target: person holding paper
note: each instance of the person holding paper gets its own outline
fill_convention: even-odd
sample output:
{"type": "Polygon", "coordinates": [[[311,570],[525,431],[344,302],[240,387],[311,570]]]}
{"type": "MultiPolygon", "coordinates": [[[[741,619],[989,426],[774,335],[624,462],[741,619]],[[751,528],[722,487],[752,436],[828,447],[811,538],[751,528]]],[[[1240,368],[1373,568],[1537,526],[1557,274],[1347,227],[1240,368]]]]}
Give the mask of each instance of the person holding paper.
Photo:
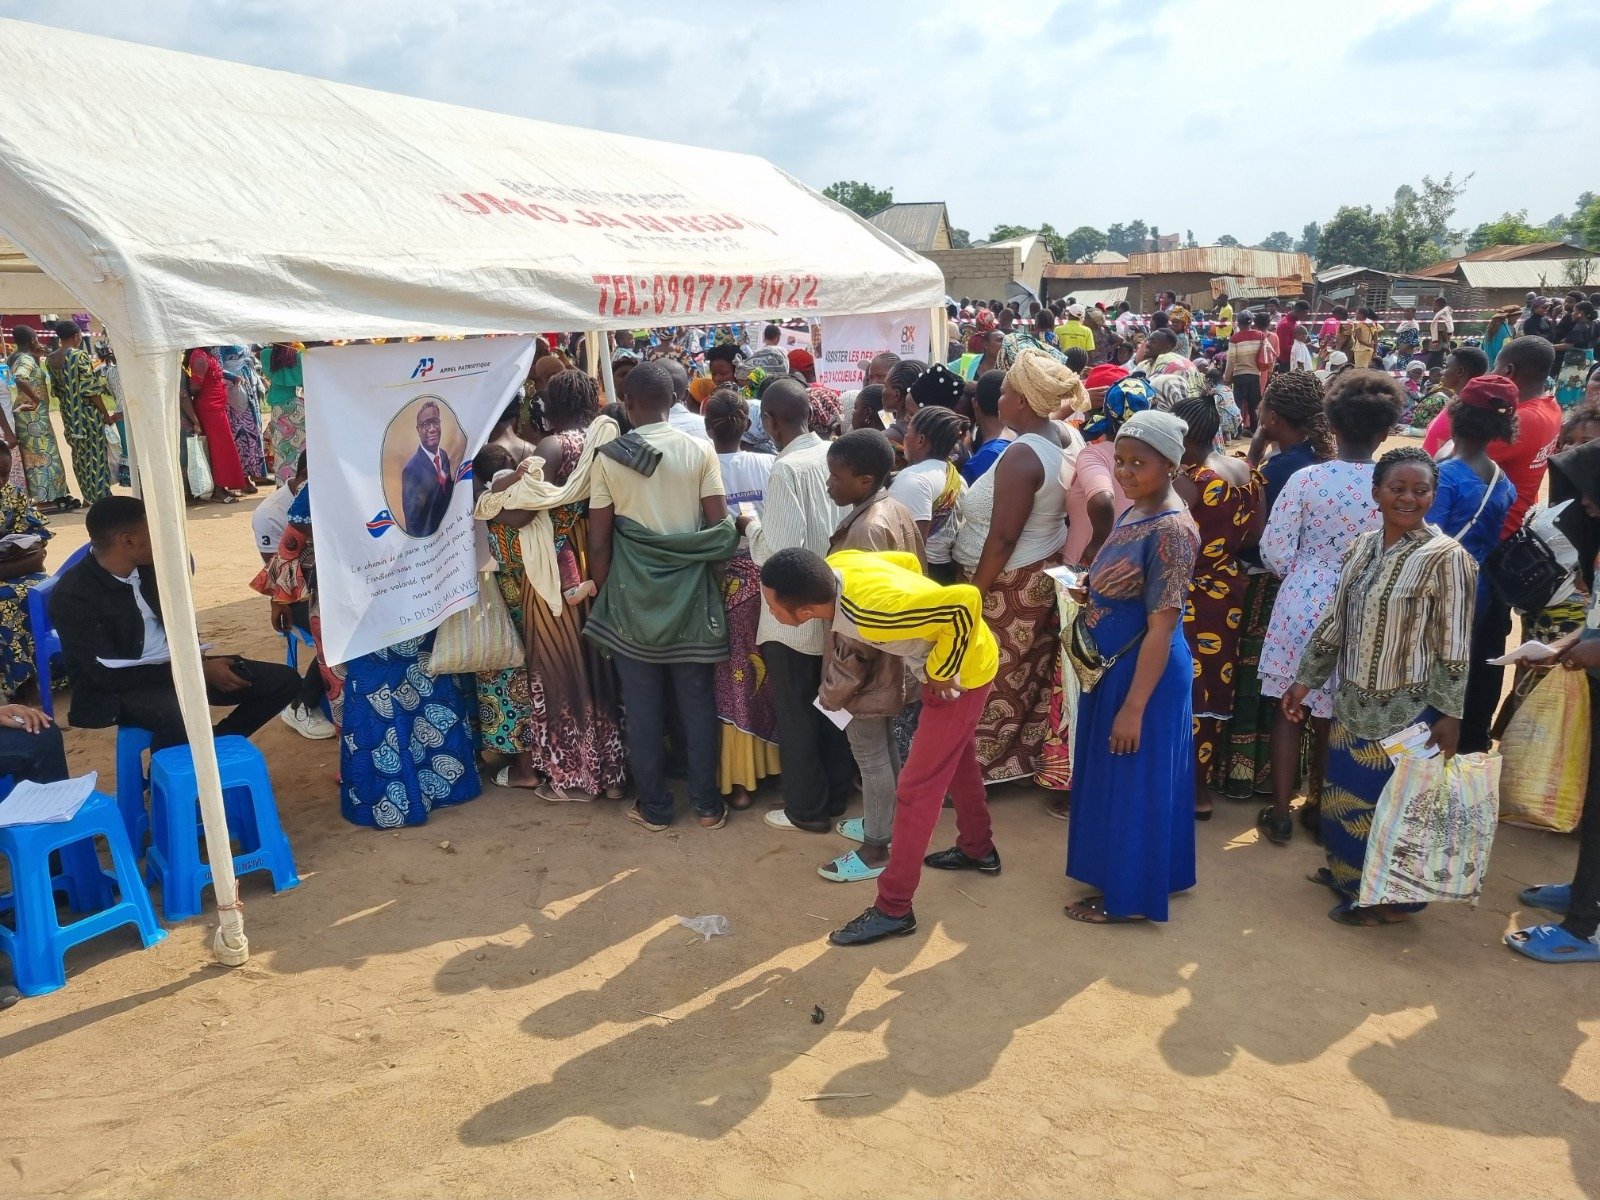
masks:
{"type": "Polygon", "coordinates": [[[982,595],[971,585],[942,586],[924,576],[914,554],[844,550],[824,558],[798,545],[777,552],[762,565],[763,600],[778,623],[796,629],[814,620],[857,644],[902,658],[923,683],[920,721],[897,785],[893,835],[887,867],[879,878],[876,903],[830,936],[833,945],[863,945],[916,931],[912,902],[923,867],[997,875],[1003,866],[993,841],[982,770],[977,757],[976,729],[998,668],[999,654],[995,638],[982,616],[982,595]],[[956,807],[957,845],[932,855],[926,853],[947,792],[956,807]]]}
{"type": "MultiPolygon", "coordinates": [[[[814,707],[820,684],[827,628],[820,622],[791,626],[768,607],[762,608],[756,637],[767,671],[776,718],[784,805],[766,812],[763,820],[773,828],[827,834],[845,810],[851,788],[852,767],[848,743],[843,733],[814,707]]],[[[763,398],[766,430],[780,450],[765,485],[763,507],[759,515],[740,514],[735,521],[757,566],[784,549],[800,546],[819,554],[824,552],[843,512],[828,496],[828,443],[809,430],[810,404],[805,388],[796,380],[781,380],[770,385],[763,398]]]]}
{"type": "MultiPolygon", "coordinates": [[[[836,882],[863,881],[879,877],[887,865],[895,813],[895,794],[902,761],[893,723],[909,702],[904,664],[900,657],[830,630],[825,648],[817,703],[827,710],[848,715],[844,730],[861,779],[864,817],[838,822],[836,832],[860,846],[818,867],[823,878],[836,882]]],[[[854,430],[830,445],[828,452],[828,494],[835,504],[850,509],[829,540],[829,554],[843,550],[894,551],[922,558],[923,544],[919,526],[906,506],[890,495],[884,484],[894,465],[894,447],[880,430],[854,430]]]]}
{"type": "MultiPolygon", "coordinates": [[[[35,675],[35,646],[27,612],[27,596],[30,589],[46,579],[45,568],[47,544],[52,535],[27,494],[7,482],[0,483],[0,695],[12,696],[35,675]]],[[[13,449],[0,441],[0,481],[9,477],[13,449]]]]}
{"type": "Polygon", "coordinates": [[[1303,723],[1310,692],[1337,674],[1320,824],[1328,864],[1312,877],[1340,898],[1328,916],[1339,924],[1367,927],[1397,923],[1425,907],[1421,904],[1357,906],[1372,815],[1395,766],[1381,744],[1419,720],[1432,728],[1428,743],[1448,758],[1457,752],[1466,697],[1477,566],[1467,549],[1426,522],[1437,489],[1438,467],[1424,450],[1413,446],[1387,451],[1372,470],[1372,495],[1381,515],[1382,527],[1357,536],[1346,555],[1333,601],[1312,635],[1282,701],[1282,712],[1290,722],[1303,723]]]}
{"type": "MultiPolygon", "coordinates": [[[[94,728],[125,724],[152,731],[155,750],[188,741],[171,672],[170,653],[162,620],[149,528],[142,500],[113,495],[97,502],[85,514],[91,552],[62,575],[50,594],[49,611],[60,637],[73,687],[71,721],[76,726],[94,728]]],[[[301,687],[297,673],[283,664],[220,656],[205,658],[204,669],[210,703],[235,710],[215,726],[214,734],[250,736],[294,700],[301,687]]]]}

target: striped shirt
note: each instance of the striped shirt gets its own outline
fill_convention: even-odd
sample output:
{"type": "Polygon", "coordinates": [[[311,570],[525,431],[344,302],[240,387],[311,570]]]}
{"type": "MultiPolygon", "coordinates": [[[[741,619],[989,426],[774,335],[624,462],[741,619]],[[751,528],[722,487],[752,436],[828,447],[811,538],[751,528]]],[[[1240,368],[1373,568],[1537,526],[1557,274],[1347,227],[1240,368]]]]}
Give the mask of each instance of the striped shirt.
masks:
{"type": "Polygon", "coordinates": [[[1359,738],[1382,739],[1408,726],[1429,706],[1452,718],[1463,715],[1478,564],[1460,544],[1426,524],[1384,549],[1382,529],[1361,533],[1347,551],[1332,606],[1314,632],[1299,665],[1296,682],[1311,688],[1321,686],[1338,667],[1334,716],[1359,738]]]}
{"type": "Polygon", "coordinates": [[[954,679],[962,689],[973,690],[993,682],[998,670],[998,644],[982,616],[982,597],[972,585],[943,586],[921,574],[917,556],[897,551],[874,552],[844,549],[826,558],[840,583],[832,629],[840,635],[905,659],[917,678],[942,682],[954,679]]]}

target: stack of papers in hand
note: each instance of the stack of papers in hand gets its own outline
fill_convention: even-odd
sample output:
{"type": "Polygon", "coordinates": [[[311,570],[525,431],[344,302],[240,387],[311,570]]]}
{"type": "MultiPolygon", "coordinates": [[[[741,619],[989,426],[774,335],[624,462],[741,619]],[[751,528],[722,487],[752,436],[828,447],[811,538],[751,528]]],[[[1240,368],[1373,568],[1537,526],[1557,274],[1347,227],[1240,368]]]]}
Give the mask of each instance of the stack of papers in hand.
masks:
{"type": "Polygon", "coordinates": [[[1439,752],[1437,747],[1428,744],[1432,735],[1430,726],[1420,721],[1383,740],[1382,746],[1391,761],[1397,763],[1403,757],[1425,759],[1437,756],[1439,752]]]}
{"type": "Polygon", "coordinates": [[[17,783],[7,798],[0,805],[0,826],[13,826],[44,823],[63,823],[72,819],[94,791],[97,780],[97,771],[84,776],[46,784],[25,781],[17,783]]]}

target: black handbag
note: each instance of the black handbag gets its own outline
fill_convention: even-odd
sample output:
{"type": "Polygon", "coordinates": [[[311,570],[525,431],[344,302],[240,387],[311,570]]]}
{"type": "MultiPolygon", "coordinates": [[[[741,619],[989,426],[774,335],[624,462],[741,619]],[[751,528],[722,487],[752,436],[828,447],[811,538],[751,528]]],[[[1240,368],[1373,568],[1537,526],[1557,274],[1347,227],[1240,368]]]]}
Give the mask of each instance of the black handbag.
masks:
{"type": "Polygon", "coordinates": [[[1559,588],[1569,579],[1571,573],[1561,564],[1552,549],[1531,529],[1524,524],[1487,556],[1482,569],[1493,591],[1506,603],[1526,615],[1536,615],[1547,607],[1559,588]]]}

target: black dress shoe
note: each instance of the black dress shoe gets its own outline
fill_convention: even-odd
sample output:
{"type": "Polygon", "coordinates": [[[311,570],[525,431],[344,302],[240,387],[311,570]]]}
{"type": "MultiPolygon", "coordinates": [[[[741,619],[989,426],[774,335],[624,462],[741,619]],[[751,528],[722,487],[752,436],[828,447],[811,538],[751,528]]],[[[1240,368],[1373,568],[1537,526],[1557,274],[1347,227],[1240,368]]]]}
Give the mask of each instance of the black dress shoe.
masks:
{"type": "Polygon", "coordinates": [[[0,1010],[4,1010],[18,1003],[21,997],[19,990],[13,986],[5,985],[0,985],[0,1010]]]}
{"type": "Polygon", "coordinates": [[[873,906],[841,928],[833,932],[829,939],[832,944],[842,946],[870,944],[892,936],[903,936],[913,933],[917,927],[914,912],[909,911],[902,917],[889,917],[873,906]]]}
{"type": "Polygon", "coordinates": [[[989,856],[979,860],[968,855],[957,847],[952,848],[926,856],[924,860],[924,865],[931,868],[950,871],[961,870],[976,870],[987,874],[996,875],[1001,872],[1001,860],[997,850],[992,850],[989,856]]]}

